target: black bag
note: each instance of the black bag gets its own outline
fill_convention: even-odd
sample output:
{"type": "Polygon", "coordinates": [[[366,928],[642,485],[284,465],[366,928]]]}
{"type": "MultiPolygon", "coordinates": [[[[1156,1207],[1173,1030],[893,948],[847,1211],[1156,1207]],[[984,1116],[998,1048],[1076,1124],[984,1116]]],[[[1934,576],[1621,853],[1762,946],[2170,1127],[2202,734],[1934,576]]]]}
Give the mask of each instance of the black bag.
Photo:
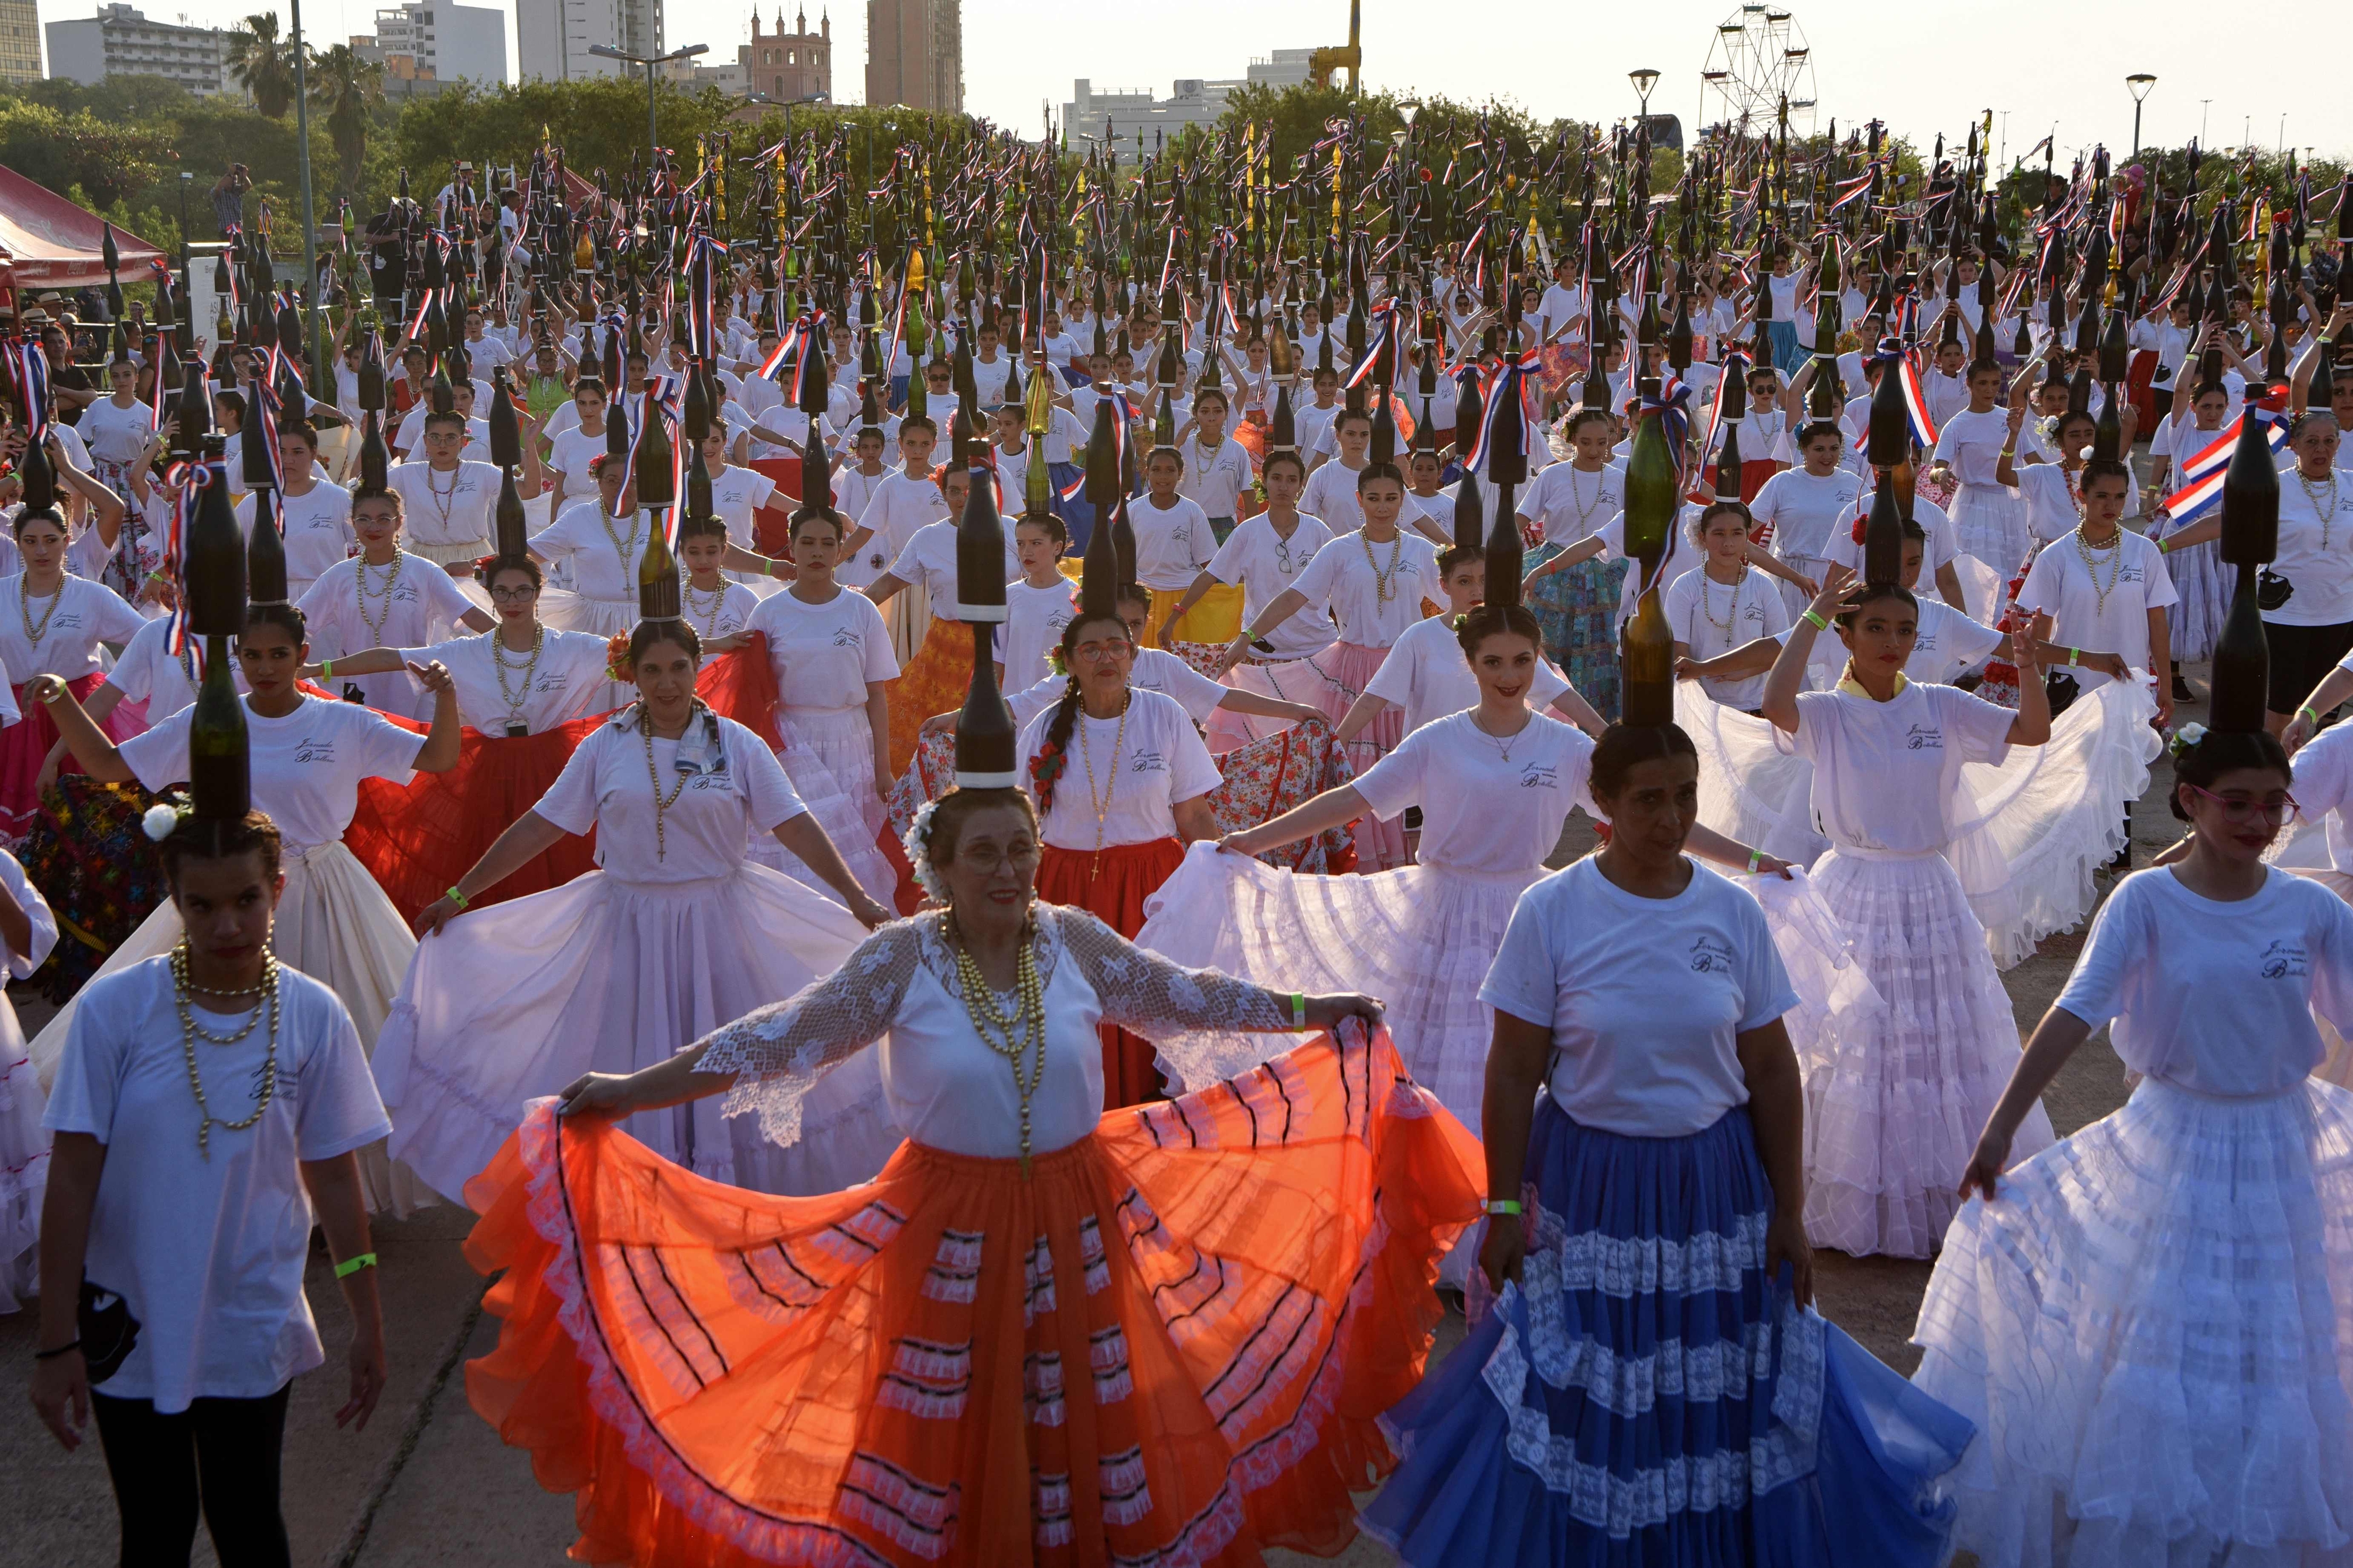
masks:
{"type": "Polygon", "coordinates": [[[2074,676],[2056,669],[2046,674],[2046,697],[2052,716],[2054,720],[2067,710],[2081,693],[2080,684],[2074,676]]]}
{"type": "Polygon", "coordinates": [[[85,1279],[80,1285],[77,1313],[77,1327],[90,1385],[95,1386],[114,1376],[135,1347],[141,1325],[130,1312],[125,1298],[85,1279]]]}
{"type": "Polygon", "coordinates": [[[2259,608],[2264,611],[2275,610],[2286,604],[2293,595],[2294,586],[2289,579],[2266,570],[2261,570],[2259,574],[2256,597],[2259,608]]]}

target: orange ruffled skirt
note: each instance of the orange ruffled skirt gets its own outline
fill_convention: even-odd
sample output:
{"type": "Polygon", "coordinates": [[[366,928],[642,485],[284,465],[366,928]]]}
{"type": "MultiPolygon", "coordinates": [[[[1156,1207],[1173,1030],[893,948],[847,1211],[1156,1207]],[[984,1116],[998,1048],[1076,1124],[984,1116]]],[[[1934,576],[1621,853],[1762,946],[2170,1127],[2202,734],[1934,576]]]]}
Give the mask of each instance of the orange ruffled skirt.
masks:
{"type": "Polygon", "coordinates": [[[872,1184],[819,1198],[768,1197],[690,1175],[605,1123],[559,1123],[543,1100],[466,1194],[480,1213],[468,1254],[482,1271],[506,1270],[486,1300],[503,1323],[497,1351],[466,1368],[470,1401],[511,1445],[530,1448],[543,1487],[578,1493],[575,1560],[676,1568],[776,1564],[1257,1563],[1263,1545],[1336,1553],[1356,1531],[1351,1497],[1394,1463],[1375,1421],[1419,1382],[1437,1315],[1436,1259],[1480,1207],[1479,1144],[1403,1071],[1386,1035],[1348,1028],[1344,1048],[1321,1039],[1198,1095],[1110,1114],[1080,1142],[1020,1165],[904,1145],[872,1184]]]}
{"type": "MultiPolygon", "coordinates": [[[[1036,882],[1037,896],[1045,901],[1084,909],[1132,941],[1142,929],[1146,917],[1144,906],[1185,860],[1185,846],[1172,837],[1109,847],[1100,851],[1044,845],[1036,882]]],[[[1106,1023],[1098,1026],[1103,1038],[1106,1107],[1117,1108],[1166,1098],[1166,1088],[1155,1065],[1155,1047],[1142,1037],[1106,1023]]]]}
{"type": "Polygon", "coordinates": [[[893,776],[903,773],[917,751],[921,724],[931,716],[960,708],[969,689],[972,671],[972,633],[967,624],[932,617],[922,643],[899,677],[887,683],[891,767],[893,776]]]}

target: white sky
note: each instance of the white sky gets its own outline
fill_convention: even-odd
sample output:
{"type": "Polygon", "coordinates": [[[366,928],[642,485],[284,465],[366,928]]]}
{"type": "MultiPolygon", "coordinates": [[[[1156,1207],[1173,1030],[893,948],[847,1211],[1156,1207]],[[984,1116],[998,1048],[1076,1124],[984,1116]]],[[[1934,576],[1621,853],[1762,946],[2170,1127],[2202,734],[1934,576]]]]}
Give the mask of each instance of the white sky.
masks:
{"type": "MultiPolygon", "coordinates": [[[[2101,139],[2120,152],[2132,142],[2132,105],[2122,78],[2137,70],[2159,77],[2144,108],[2143,138],[2172,145],[2204,130],[2210,146],[2276,145],[2282,137],[2327,155],[2353,154],[2353,96],[2340,90],[2353,21],[2329,1],[2248,14],[2253,26],[2218,26],[2215,7],[2185,0],[1794,0],[1795,22],[1811,47],[1819,113],[1848,126],[1876,113],[1925,145],[1939,131],[1958,138],[1982,110],[1995,110],[1995,140],[2018,154],[2055,125],[2061,157],[2101,139]],[[2303,47],[2279,47],[2300,24],[2303,47]]],[[[1521,0],[1363,0],[1367,86],[1472,100],[1509,98],[1537,115],[1606,119],[1635,109],[1625,72],[1648,66],[1662,73],[1651,105],[1694,122],[1700,110],[1700,74],[1729,4],[1538,5],[1521,0]]],[[[1092,6],[1077,0],[963,0],[967,109],[1032,135],[1047,101],[1058,108],[1082,75],[1099,89],[1168,92],[1174,77],[1233,78],[1273,49],[1345,42],[1345,0],[1163,0],[1152,6],[1092,6]]],[[[707,42],[723,60],[747,37],[749,8],[736,0],[666,0],[667,43],[707,42]]],[[[863,100],[865,3],[832,4],[838,99],[863,100]]],[[[372,0],[311,0],[303,22],[324,44],[373,26],[372,0]]],[[[258,6],[258,0],[134,0],[152,16],[225,26],[258,6]]],[[[43,20],[93,14],[93,0],[39,0],[43,20]]]]}

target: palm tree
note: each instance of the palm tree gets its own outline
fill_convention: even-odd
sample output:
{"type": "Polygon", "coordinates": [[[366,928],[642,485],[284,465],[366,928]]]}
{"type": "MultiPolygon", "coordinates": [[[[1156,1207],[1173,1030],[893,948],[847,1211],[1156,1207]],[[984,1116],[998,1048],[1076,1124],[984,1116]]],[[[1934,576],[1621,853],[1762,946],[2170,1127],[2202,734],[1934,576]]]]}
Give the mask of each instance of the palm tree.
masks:
{"type": "Polygon", "coordinates": [[[280,20],[274,13],[254,13],[229,32],[227,64],[253,100],[258,110],[270,120],[283,118],[293,106],[296,79],[294,44],[280,39],[280,20]]]}
{"type": "Polygon", "coordinates": [[[324,111],[326,127],[340,163],[343,188],[347,193],[357,191],[372,107],[384,101],[384,66],[357,57],[347,45],[336,45],[316,57],[310,68],[310,96],[313,107],[324,111]]]}

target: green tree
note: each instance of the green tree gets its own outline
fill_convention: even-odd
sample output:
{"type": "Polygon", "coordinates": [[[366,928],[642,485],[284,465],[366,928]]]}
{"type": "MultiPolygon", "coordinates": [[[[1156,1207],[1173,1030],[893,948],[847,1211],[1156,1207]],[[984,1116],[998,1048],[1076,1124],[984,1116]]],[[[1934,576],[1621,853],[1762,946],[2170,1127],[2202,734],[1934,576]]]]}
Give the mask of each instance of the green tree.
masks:
{"type": "Polygon", "coordinates": [[[336,45],[319,56],[311,68],[311,100],[313,106],[324,111],[325,125],[340,164],[341,186],[346,195],[358,191],[371,121],[371,110],[384,101],[384,66],[357,57],[348,45],[336,45]]]}
{"type": "Polygon", "coordinates": [[[229,32],[227,64],[265,118],[280,120],[293,108],[296,89],[296,45],[290,39],[280,40],[279,17],[272,12],[251,14],[229,32]]]}

